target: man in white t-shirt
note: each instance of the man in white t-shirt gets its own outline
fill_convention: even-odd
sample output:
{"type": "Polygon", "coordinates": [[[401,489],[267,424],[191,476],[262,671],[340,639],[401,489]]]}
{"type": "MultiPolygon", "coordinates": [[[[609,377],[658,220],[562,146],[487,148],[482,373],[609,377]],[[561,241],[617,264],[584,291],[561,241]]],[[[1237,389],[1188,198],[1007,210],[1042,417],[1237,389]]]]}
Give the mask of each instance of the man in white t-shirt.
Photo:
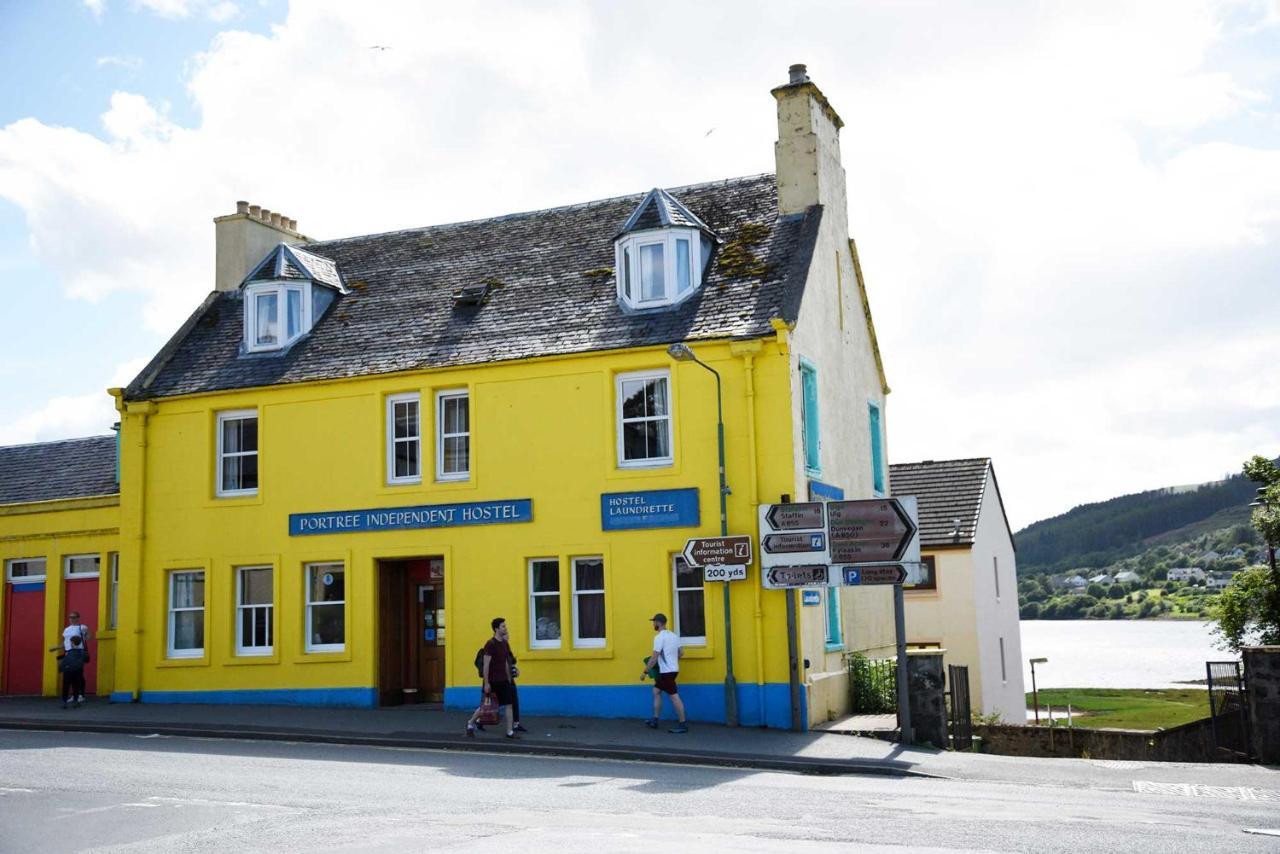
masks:
{"type": "Polygon", "coordinates": [[[667,617],[660,612],[650,618],[656,633],[652,654],[646,662],[642,680],[656,667],[658,673],[653,689],[653,717],[646,722],[646,726],[657,729],[662,709],[662,694],[668,694],[679,721],[669,732],[679,734],[688,732],[684,705],[678,693],[677,680],[681,650],[679,638],[667,628],[667,617]]]}
{"type": "MultiPolygon", "coordinates": [[[[62,631],[63,642],[61,647],[57,646],[51,647],[49,651],[53,652],[61,650],[65,653],[73,648],[72,637],[79,637],[81,642],[79,646],[87,652],[87,645],[91,635],[89,627],[81,622],[80,613],[73,611],[68,614],[68,626],[62,631]]],[[[78,704],[84,702],[84,698],[82,694],[74,698],[78,704]]]]}

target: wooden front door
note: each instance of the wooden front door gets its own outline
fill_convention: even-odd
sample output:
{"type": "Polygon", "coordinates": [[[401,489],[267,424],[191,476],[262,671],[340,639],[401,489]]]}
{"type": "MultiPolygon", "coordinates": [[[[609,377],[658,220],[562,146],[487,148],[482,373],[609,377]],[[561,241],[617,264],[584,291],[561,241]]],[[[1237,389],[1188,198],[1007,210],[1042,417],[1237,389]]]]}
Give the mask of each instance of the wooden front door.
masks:
{"type": "Polygon", "coordinates": [[[380,704],[397,705],[407,703],[442,702],[445,683],[445,587],[443,558],[432,557],[399,561],[388,561],[380,563],[380,667],[379,688],[380,704]]]}

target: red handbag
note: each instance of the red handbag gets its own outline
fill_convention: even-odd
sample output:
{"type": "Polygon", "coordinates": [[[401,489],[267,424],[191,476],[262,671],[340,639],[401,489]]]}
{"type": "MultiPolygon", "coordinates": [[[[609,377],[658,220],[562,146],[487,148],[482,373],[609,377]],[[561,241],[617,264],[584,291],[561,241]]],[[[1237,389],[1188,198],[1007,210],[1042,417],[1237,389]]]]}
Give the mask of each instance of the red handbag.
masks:
{"type": "Polygon", "coordinates": [[[491,692],[484,695],[476,717],[476,723],[484,725],[496,725],[499,721],[499,705],[498,700],[495,694],[491,692]]]}

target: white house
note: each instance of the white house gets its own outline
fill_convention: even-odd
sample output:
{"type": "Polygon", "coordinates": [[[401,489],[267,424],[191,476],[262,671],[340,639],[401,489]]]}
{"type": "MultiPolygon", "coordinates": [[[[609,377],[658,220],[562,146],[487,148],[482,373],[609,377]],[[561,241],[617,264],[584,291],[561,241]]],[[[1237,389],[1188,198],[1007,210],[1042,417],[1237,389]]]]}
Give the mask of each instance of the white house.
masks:
{"type": "Polygon", "coordinates": [[[1169,569],[1167,575],[1167,580],[1187,582],[1192,581],[1205,581],[1205,571],[1198,567],[1179,567],[1169,569]]]}
{"type": "Polygon", "coordinates": [[[1105,573],[1101,573],[1089,579],[1089,583],[1095,583],[1103,585],[1110,585],[1114,583],[1115,579],[1110,575],[1105,573]]]}
{"type": "Polygon", "coordinates": [[[1015,549],[990,458],[979,458],[891,465],[892,495],[918,497],[923,571],[906,589],[906,628],[909,645],[944,648],[946,663],[967,665],[973,710],[986,714],[999,713],[1010,724],[1024,724],[1026,703],[1023,683],[1015,549]]]}
{"type": "Polygon", "coordinates": [[[1064,577],[1062,584],[1065,588],[1085,588],[1089,584],[1088,579],[1078,574],[1064,577]]]}
{"type": "Polygon", "coordinates": [[[1208,573],[1206,584],[1207,588],[1211,590],[1221,590],[1230,585],[1236,574],[1236,570],[1226,570],[1222,571],[1215,571],[1208,573]]]}
{"type": "Polygon", "coordinates": [[[1138,573],[1131,571],[1123,571],[1115,575],[1114,581],[1118,583],[1131,583],[1140,581],[1141,579],[1138,573]]]}

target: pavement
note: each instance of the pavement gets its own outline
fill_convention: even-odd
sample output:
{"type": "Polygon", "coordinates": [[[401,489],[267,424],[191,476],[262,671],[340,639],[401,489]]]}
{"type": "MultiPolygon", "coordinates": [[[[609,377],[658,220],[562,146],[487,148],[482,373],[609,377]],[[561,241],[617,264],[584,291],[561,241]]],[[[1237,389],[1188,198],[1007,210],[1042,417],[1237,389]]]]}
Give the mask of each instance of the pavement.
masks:
{"type": "Polygon", "coordinates": [[[753,727],[735,728],[703,723],[691,724],[688,735],[669,734],[665,726],[655,731],[632,719],[526,717],[527,734],[514,741],[507,740],[496,726],[472,739],[465,736],[466,714],[412,706],[360,709],[273,706],[121,704],[93,698],[80,708],[65,709],[53,698],[0,698],[0,729],[107,733],[316,743],[628,761],[788,772],[815,775],[877,775],[993,781],[1044,785],[1131,788],[1136,777],[1158,784],[1247,787],[1280,793],[1280,767],[1013,757],[912,747],[838,732],[795,732],[753,727]]]}

